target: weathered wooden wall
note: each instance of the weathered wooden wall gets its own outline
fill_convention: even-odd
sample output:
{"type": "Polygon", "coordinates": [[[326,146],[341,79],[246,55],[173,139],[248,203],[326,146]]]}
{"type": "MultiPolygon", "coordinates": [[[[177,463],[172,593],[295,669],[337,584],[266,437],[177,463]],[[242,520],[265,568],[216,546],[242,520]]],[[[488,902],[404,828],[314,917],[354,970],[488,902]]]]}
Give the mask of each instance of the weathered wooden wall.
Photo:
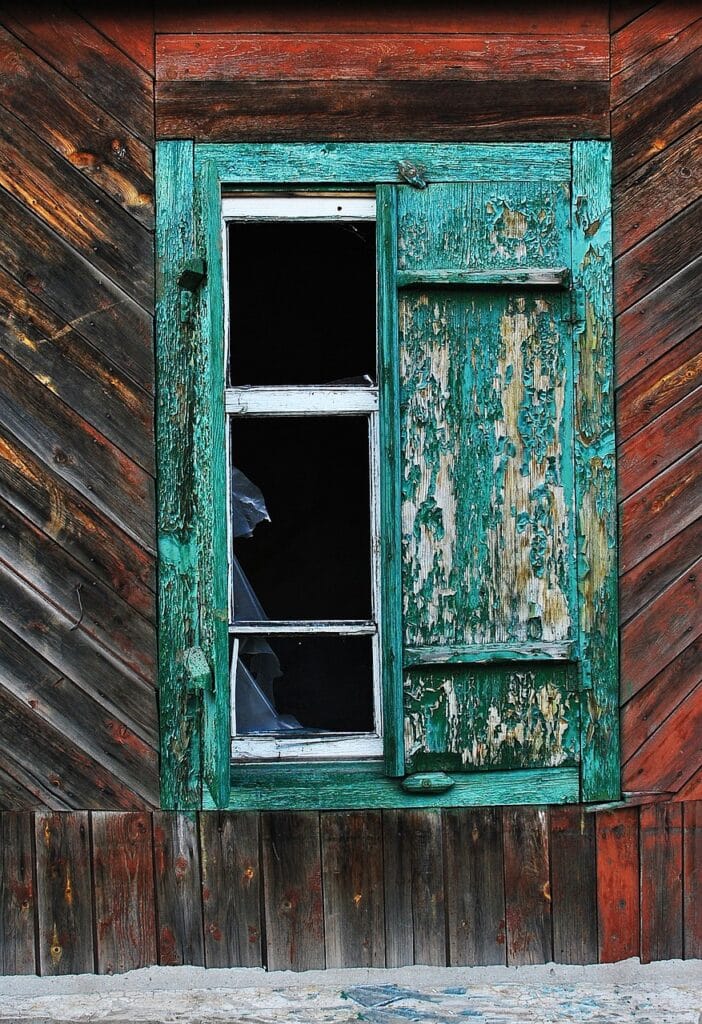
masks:
{"type": "Polygon", "coordinates": [[[606,4],[496,5],[357,4],[350,15],[342,5],[238,4],[236,15],[189,7],[107,13],[97,5],[0,8],[0,809],[0,965],[5,972],[115,970],[152,962],[313,966],[357,963],[535,961],[702,955],[699,900],[702,823],[702,799],[702,604],[699,600],[702,325],[700,302],[700,73],[702,20],[691,2],[622,2],[609,14],[606,4]],[[659,795],[665,802],[590,816],[576,809],[239,816],[202,814],[197,821],[158,812],[155,681],[152,388],[152,135],[223,139],[527,139],[609,137],[614,141],[621,550],[623,785],[628,791],[659,795]]]}
{"type": "Polygon", "coordinates": [[[307,969],[342,966],[452,965],[607,962],[640,954],[643,961],[702,956],[702,801],[589,813],[575,807],[339,813],[204,813],[195,818],[166,812],[4,812],[0,817],[3,885],[0,889],[0,973],[114,973],[157,963],[307,969]]]}

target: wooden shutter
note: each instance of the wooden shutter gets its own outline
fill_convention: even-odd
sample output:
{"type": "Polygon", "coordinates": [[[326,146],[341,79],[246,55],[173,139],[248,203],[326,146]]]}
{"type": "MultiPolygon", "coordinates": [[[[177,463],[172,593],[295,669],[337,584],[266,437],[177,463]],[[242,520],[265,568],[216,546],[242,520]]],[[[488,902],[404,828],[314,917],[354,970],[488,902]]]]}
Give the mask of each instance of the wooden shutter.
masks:
{"type": "Polygon", "coordinates": [[[397,187],[397,267],[401,405],[403,638],[405,752],[407,771],[447,770],[452,772],[575,766],[581,761],[582,660],[579,652],[578,547],[576,538],[574,325],[571,280],[571,180],[480,181],[397,187]]]}

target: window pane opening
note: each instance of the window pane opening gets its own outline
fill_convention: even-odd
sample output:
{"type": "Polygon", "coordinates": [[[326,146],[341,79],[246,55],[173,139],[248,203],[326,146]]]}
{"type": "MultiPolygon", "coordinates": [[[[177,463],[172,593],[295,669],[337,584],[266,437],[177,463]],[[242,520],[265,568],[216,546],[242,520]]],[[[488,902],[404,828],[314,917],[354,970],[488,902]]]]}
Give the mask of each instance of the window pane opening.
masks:
{"type": "Polygon", "coordinates": [[[325,384],[370,386],[376,382],[376,274],[374,221],[234,221],[228,223],[230,342],[229,373],[232,386],[299,385],[325,384]]]}

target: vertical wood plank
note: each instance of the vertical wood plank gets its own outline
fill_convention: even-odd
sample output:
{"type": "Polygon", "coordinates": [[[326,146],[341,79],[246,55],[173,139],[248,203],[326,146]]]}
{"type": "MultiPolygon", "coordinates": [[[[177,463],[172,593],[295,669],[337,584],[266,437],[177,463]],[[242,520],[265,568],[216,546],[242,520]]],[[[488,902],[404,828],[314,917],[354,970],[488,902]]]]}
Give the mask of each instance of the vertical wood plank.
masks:
{"type": "Polygon", "coordinates": [[[378,810],[348,813],[322,813],[321,819],[322,870],[326,967],[385,967],[385,957],[382,820],[378,810]]]}
{"type": "Polygon", "coordinates": [[[384,811],[384,851],[385,867],[387,967],[411,963],[442,966],[446,964],[446,928],[444,902],[443,847],[440,812],[423,810],[384,811]]]}
{"type": "Polygon", "coordinates": [[[37,968],[35,952],[35,891],[33,865],[32,833],[33,817],[31,812],[5,811],[0,816],[0,975],[16,975],[35,974],[37,968]]]}
{"type": "Polygon", "coordinates": [[[640,947],[639,903],[639,824],[637,807],[596,813],[597,908],[599,960],[607,964],[639,955],[640,947]]]}
{"type": "Polygon", "coordinates": [[[595,822],[593,814],[586,813],[583,808],[564,806],[550,809],[550,849],[554,960],[558,963],[579,964],[597,963],[598,958],[595,843],[595,822]]]}
{"type": "Polygon", "coordinates": [[[640,814],[641,894],[640,899],[641,929],[641,962],[683,958],[682,827],[682,805],[672,803],[657,803],[641,807],[640,814]]]}
{"type": "Polygon", "coordinates": [[[702,801],[691,801],[683,805],[684,830],[683,835],[683,901],[684,943],[683,954],[686,959],[702,958],[702,801]]]}
{"type": "Polygon", "coordinates": [[[113,974],[155,964],[157,958],[151,815],[140,812],[92,812],[93,871],[98,974],[113,974]]]}
{"type": "Polygon", "coordinates": [[[494,808],[449,809],[443,813],[448,933],[448,961],[450,966],[470,965],[506,964],[505,931],[505,906],[501,812],[494,808]]]}
{"type": "Polygon", "coordinates": [[[226,808],[229,800],[231,727],[230,706],[228,575],[225,419],[223,389],[226,372],[224,361],[224,311],[220,183],[214,164],[206,163],[196,170],[196,254],[206,258],[207,283],[198,293],[193,336],[194,387],[193,434],[193,480],[199,578],[207,583],[199,589],[199,641],[209,663],[213,685],[203,691],[202,773],[204,785],[217,808],[226,808]]]}
{"type": "Polygon", "coordinates": [[[404,812],[399,810],[384,810],[382,814],[385,899],[386,967],[398,967],[414,964],[414,947],[412,923],[412,901],[411,897],[412,875],[412,862],[409,843],[406,839],[407,819],[404,812]]]}
{"type": "Polygon", "coordinates": [[[192,340],[180,318],[180,291],[176,280],[186,260],[192,257],[194,245],[193,202],[193,145],[187,142],[166,142],[156,147],[157,212],[156,227],[156,374],[157,384],[156,435],[158,455],[159,636],[159,692],[161,743],[161,806],[165,809],[192,809],[201,805],[201,699],[189,691],[184,652],[199,645],[199,620],[196,529],[192,502],[194,390],[192,340]]]}
{"type": "Polygon", "coordinates": [[[548,810],[537,807],[505,807],[503,813],[504,869],[505,881],[507,965],[520,965],[550,962],[553,958],[549,856],[548,810]]]}
{"type": "Polygon", "coordinates": [[[270,970],[290,969],[295,970],[323,969],[325,962],[319,814],[314,812],[273,812],[262,815],[262,852],[267,953],[267,965],[270,970]]]}
{"type": "Polygon", "coordinates": [[[397,266],[397,190],[392,186],[380,185],[376,188],[378,293],[378,338],[380,403],[386,414],[379,418],[380,468],[380,503],[382,520],[380,532],[381,648],[383,683],[383,709],[385,770],[389,776],[402,776],[404,772],[404,725],[402,659],[401,506],[401,484],[400,397],[396,274],[397,266]]]}
{"type": "Polygon", "coordinates": [[[167,966],[191,965],[205,966],[200,863],[197,823],[195,816],[170,812],[153,812],[153,826],[158,962],[167,966]]]}
{"type": "Polygon", "coordinates": [[[39,813],[35,819],[35,844],[36,852],[39,968],[42,975],[68,975],[94,972],[92,881],[90,854],[89,817],[87,812],[68,813],[39,813]]]}
{"type": "Polygon", "coordinates": [[[206,967],[262,967],[261,877],[259,844],[259,814],[252,812],[202,812],[199,817],[200,831],[206,967]]]}
{"type": "Polygon", "coordinates": [[[575,450],[578,553],[579,627],[583,693],[582,799],[589,802],[617,799],[620,791],[618,734],[619,718],[617,582],[617,520],[614,427],[614,366],[612,289],[611,158],[610,142],[573,142],[572,229],[573,280],[575,300],[575,450]]]}

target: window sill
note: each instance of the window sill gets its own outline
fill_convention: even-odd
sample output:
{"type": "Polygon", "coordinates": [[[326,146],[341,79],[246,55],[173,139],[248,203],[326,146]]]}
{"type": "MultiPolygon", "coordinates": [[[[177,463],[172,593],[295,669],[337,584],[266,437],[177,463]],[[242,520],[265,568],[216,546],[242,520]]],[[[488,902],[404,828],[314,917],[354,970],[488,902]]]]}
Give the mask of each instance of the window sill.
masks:
{"type": "MultiPolygon", "coordinates": [[[[401,786],[401,780],[386,777],[381,763],[352,762],[343,764],[267,765],[232,765],[230,808],[234,810],[326,810],[394,808],[412,808],[577,803],[580,798],[578,767],[500,771],[450,775],[455,785],[445,793],[406,793],[401,786]]],[[[207,795],[203,803],[204,809],[214,809],[214,804],[207,795]]]]}

